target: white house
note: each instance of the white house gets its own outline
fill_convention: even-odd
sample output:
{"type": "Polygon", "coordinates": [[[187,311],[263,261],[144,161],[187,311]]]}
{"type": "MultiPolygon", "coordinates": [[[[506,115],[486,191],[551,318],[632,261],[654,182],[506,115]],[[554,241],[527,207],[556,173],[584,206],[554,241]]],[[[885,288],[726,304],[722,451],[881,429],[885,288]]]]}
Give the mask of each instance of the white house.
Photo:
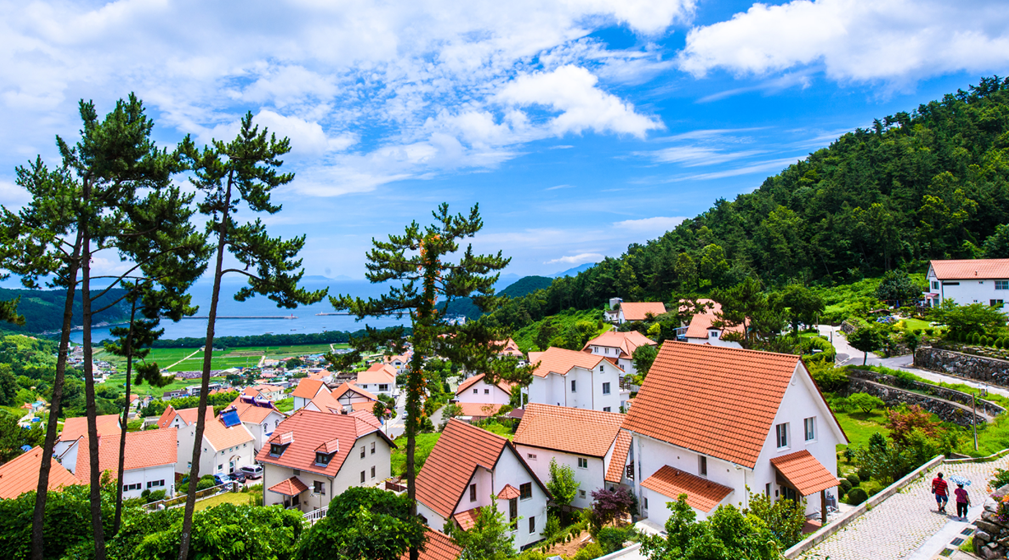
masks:
{"type": "Polygon", "coordinates": [[[393,396],[397,393],[396,388],[396,380],[397,370],[391,365],[376,362],[366,370],[358,373],[357,379],[355,385],[373,394],[382,394],[393,396]]]}
{"type": "Polygon", "coordinates": [[[331,392],[321,379],[302,378],[291,395],[293,398],[293,410],[296,411],[304,407],[322,393],[328,394],[331,392]]]}
{"type": "Polygon", "coordinates": [[[697,344],[705,344],[735,348],[743,348],[739,342],[723,340],[724,334],[732,332],[744,335],[744,327],[740,325],[729,327],[717,327],[712,324],[718,320],[717,313],[721,312],[720,304],[712,300],[704,299],[699,299],[697,303],[704,304],[704,311],[693,315],[685,332],[686,342],[697,344]]]}
{"type": "MultiPolygon", "coordinates": [[[[81,438],[86,438],[88,434],[87,417],[72,417],[65,420],[62,430],[54,446],[54,456],[62,460],[70,448],[81,438]]],[[[113,415],[100,415],[96,417],[97,436],[118,435],[121,431],[121,415],[111,414],[113,415]]]]}
{"type": "Polygon", "coordinates": [[[644,321],[650,316],[655,317],[666,313],[666,308],[662,302],[623,302],[621,298],[610,298],[610,310],[604,311],[604,320],[617,324],[622,324],[627,322],[644,321]]]}
{"type": "Polygon", "coordinates": [[[520,549],[542,540],[542,532],[546,522],[548,492],[533,470],[525,463],[512,443],[505,438],[452,418],[448,424],[417,477],[416,484],[417,511],[432,529],[444,532],[446,524],[454,523],[463,529],[473,528],[480,508],[493,504],[513,524],[514,546],[520,549]]]}
{"type": "Polygon", "coordinates": [[[1009,298],[1009,259],[970,259],[966,260],[931,260],[927,275],[929,291],[922,294],[928,305],[934,307],[940,305],[944,299],[950,299],[961,305],[975,303],[981,303],[1000,308],[1007,312],[1004,304],[1009,298]]]}
{"type": "Polygon", "coordinates": [[[635,374],[636,370],[632,360],[634,351],[641,346],[656,346],[655,342],[636,331],[621,332],[613,331],[608,331],[587,342],[582,351],[595,355],[614,359],[619,367],[627,374],[635,374]]]}
{"type": "Polygon", "coordinates": [[[295,507],[305,512],[327,507],[333,497],[354,486],[376,486],[391,476],[391,448],[396,445],[381,431],[381,426],[372,415],[358,413],[345,415],[318,412],[302,409],[283,421],[256,457],[264,469],[264,505],[283,504],[285,508],[295,507]]]}
{"type": "Polygon", "coordinates": [[[509,404],[511,397],[511,389],[512,385],[507,382],[501,381],[497,383],[492,383],[485,381],[485,374],[479,374],[468,379],[459,385],[455,393],[455,400],[459,403],[471,403],[504,405],[509,404]]]}
{"type": "MultiPolygon", "coordinates": [[[[232,474],[244,466],[253,464],[256,446],[256,440],[251,431],[245,426],[234,408],[230,408],[215,419],[212,408],[207,406],[200,469],[201,476],[208,474],[232,474]]],[[[190,473],[198,412],[198,408],[175,410],[169,405],[157,423],[160,429],[174,428],[177,438],[177,460],[175,471],[184,474],[190,473]]]]}
{"type": "Polygon", "coordinates": [[[547,404],[612,412],[619,412],[622,406],[626,409],[629,392],[620,389],[624,371],[615,363],[615,359],[582,352],[552,347],[543,352],[529,352],[530,363],[540,363],[533,373],[531,384],[523,390],[526,397],[525,402],[547,404]]]}
{"type": "Polygon", "coordinates": [[[847,438],[798,356],[669,341],[664,344],[622,426],[632,433],[631,459],[634,467],[634,487],[646,525],[661,529],[670,513],[665,504],[686,493],[687,502],[702,520],[721,504],[749,504],[751,492],[763,492],[775,499],[807,497],[806,514],[825,513],[826,492],[836,495],[836,445],[847,443],[847,438]]]}
{"type": "MultiPolygon", "coordinates": [[[[334,399],[340,406],[344,412],[363,411],[372,411],[377,398],[375,395],[353,384],[345,382],[331,392],[330,397],[334,399]]],[[[312,409],[314,408],[311,404],[307,408],[312,409]]]]}
{"type": "Polygon", "coordinates": [[[532,403],[527,406],[514,438],[514,444],[524,460],[541,480],[550,480],[549,467],[552,460],[559,466],[569,466],[580,486],[571,505],[580,508],[591,507],[593,491],[629,482],[625,477],[628,453],[631,440],[630,433],[619,429],[626,416],[617,413],[578,409],[532,403]]]}
{"type": "Polygon", "coordinates": [[[283,413],[276,409],[271,401],[262,401],[258,399],[252,399],[242,396],[235,400],[231,406],[237,411],[239,418],[254,438],[253,454],[258,453],[268,439],[279,425],[286,417],[283,413]]]}
{"type": "MultiPolygon", "coordinates": [[[[123,488],[123,499],[140,498],[144,490],[156,491],[164,489],[169,497],[175,493],[175,465],[177,461],[176,434],[173,428],[126,433],[123,480],[119,481],[123,488]]],[[[120,437],[116,435],[98,437],[98,465],[102,472],[109,471],[113,479],[117,478],[118,470],[120,437]]],[[[81,438],[72,446],[76,449],[68,453],[75,456],[75,462],[63,461],[63,466],[72,472],[74,476],[85,484],[90,484],[90,450],[87,438],[81,438]]]]}

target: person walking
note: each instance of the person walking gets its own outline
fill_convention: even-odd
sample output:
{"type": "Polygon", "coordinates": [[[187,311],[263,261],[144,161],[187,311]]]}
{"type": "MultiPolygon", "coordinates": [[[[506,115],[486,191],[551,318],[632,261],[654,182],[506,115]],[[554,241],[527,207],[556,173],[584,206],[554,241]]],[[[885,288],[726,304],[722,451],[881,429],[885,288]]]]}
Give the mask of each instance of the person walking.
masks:
{"type": "Polygon", "coordinates": [[[945,507],[948,502],[948,487],[947,483],[943,478],[943,473],[939,472],[936,478],[932,482],[932,491],[935,497],[938,507],[938,512],[945,514],[945,507]]]}
{"type": "Polygon", "coordinates": [[[962,483],[958,483],[957,488],[954,492],[956,500],[957,512],[957,517],[966,520],[968,509],[970,505],[970,499],[962,483]]]}

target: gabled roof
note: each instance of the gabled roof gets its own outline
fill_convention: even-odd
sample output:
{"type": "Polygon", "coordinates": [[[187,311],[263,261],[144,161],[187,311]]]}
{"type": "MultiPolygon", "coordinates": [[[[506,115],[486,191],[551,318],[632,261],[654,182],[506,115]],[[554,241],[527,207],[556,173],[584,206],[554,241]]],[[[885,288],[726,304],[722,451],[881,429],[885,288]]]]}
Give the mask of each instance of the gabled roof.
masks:
{"type": "Polygon", "coordinates": [[[667,341],[659,353],[625,420],[625,429],[707,455],[723,459],[752,469],[767,438],[787,387],[799,363],[799,356],[713,346],[667,341]]]}
{"type": "Polygon", "coordinates": [[[470,425],[455,419],[450,419],[416,479],[416,499],[447,520],[452,516],[478,466],[492,471],[504,449],[509,446],[508,440],[503,437],[470,425]]]}
{"type": "Polygon", "coordinates": [[[617,348],[621,351],[618,357],[623,358],[630,358],[638,347],[648,345],[653,346],[657,343],[636,331],[621,332],[615,331],[608,331],[587,342],[583,348],[583,351],[590,351],[590,346],[599,346],[617,348]]]}
{"type": "Polygon", "coordinates": [[[357,425],[356,423],[358,438],[377,430],[382,431],[382,425],[369,408],[369,410],[354,411],[347,415],[357,419],[357,425]]]}
{"type": "Polygon", "coordinates": [[[219,451],[254,441],[254,437],[249,430],[245,427],[244,423],[240,422],[230,427],[226,426],[221,417],[213,418],[213,411],[212,407],[208,407],[208,416],[205,424],[204,437],[211,445],[215,450],[219,451]]]}
{"type": "MultiPolygon", "coordinates": [[[[485,374],[480,374],[472,377],[460,384],[455,393],[457,395],[461,394],[467,389],[471,388],[475,384],[481,381],[485,378],[485,374]]],[[[512,384],[505,381],[499,381],[496,386],[510,396],[511,393],[512,384]]]]}
{"type": "Polygon", "coordinates": [[[282,417],[285,415],[272,406],[271,402],[269,406],[263,406],[248,402],[243,401],[239,398],[232,402],[231,406],[234,406],[242,422],[257,424],[262,423],[272,412],[282,417]]]}
{"type": "Polygon", "coordinates": [[[350,454],[357,439],[361,436],[376,432],[391,445],[393,444],[384,433],[367,424],[364,420],[351,415],[335,414],[300,409],[286,419],[275,429],[274,434],[262,448],[256,458],[259,463],[271,464],[320,474],[330,477],[335,477],[350,454]],[[321,445],[333,442],[339,440],[339,449],[326,466],[316,464],[316,451],[321,445]],[[279,457],[271,456],[271,444],[280,443],[284,434],[293,434],[293,439],[279,457]]]}
{"type": "Polygon", "coordinates": [[[706,513],[711,511],[724,499],[733,492],[732,488],[718,484],[709,480],[666,465],[661,468],[649,478],[642,482],[642,486],[674,500],[681,494],[687,494],[687,504],[698,510],[706,513]]]}
{"type": "MultiPolygon", "coordinates": [[[[29,451],[0,466],[0,499],[13,499],[24,493],[37,490],[43,454],[42,448],[36,446],[29,451]]],[[[75,477],[57,461],[52,460],[47,487],[49,491],[55,491],[62,487],[81,484],[80,480],[75,477]]]]}
{"type": "Polygon", "coordinates": [[[480,508],[478,507],[456,513],[452,518],[462,529],[467,531],[476,525],[476,522],[480,512],[480,508]]]}
{"type": "Polygon", "coordinates": [[[309,403],[313,405],[321,412],[326,412],[336,414],[343,414],[344,406],[326,390],[319,392],[309,403]]]}
{"type": "Polygon", "coordinates": [[[499,499],[510,500],[510,499],[519,498],[521,495],[520,491],[510,484],[507,484],[498,494],[496,497],[499,499]]]}
{"type": "Polygon", "coordinates": [[[539,362],[539,366],[533,371],[533,375],[540,377],[546,377],[551,373],[566,375],[572,368],[577,367],[585,369],[592,369],[606,358],[584,352],[551,347],[543,352],[529,352],[529,361],[534,364],[539,362]]]}
{"type": "MultiPolygon", "coordinates": [[[[87,417],[72,417],[65,420],[62,431],[59,438],[60,441],[71,442],[80,438],[88,436],[87,417]]],[[[110,415],[100,415],[96,417],[96,425],[98,436],[113,435],[119,434],[121,430],[119,424],[120,416],[116,414],[110,415]]]]}
{"type": "MultiPolygon", "coordinates": [[[[686,338],[705,339],[709,338],[708,329],[715,328],[712,323],[718,320],[716,314],[721,312],[720,304],[712,300],[704,299],[699,299],[699,303],[709,304],[711,308],[705,308],[704,312],[694,314],[685,334],[686,338]]],[[[720,329],[723,332],[732,332],[745,333],[743,325],[738,325],[733,327],[727,327],[720,329]]]]}
{"type": "Polygon", "coordinates": [[[331,392],[331,396],[335,399],[338,399],[348,392],[354,392],[361,396],[369,399],[373,401],[378,399],[375,395],[355,385],[348,382],[345,382],[336,389],[331,392]]]}
{"type": "MultiPolygon", "coordinates": [[[[172,428],[127,433],[124,457],[124,472],[129,470],[168,465],[174,466],[177,461],[177,430],[172,428]]],[[[99,468],[102,472],[110,471],[113,478],[117,477],[119,456],[119,436],[102,436],[98,438],[99,468]]],[[[84,437],[78,443],[77,462],[74,474],[78,479],[86,483],[90,482],[90,451],[88,438],[84,437]]]]}
{"type": "Polygon", "coordinates": [[[658,316],[666,313],[665,305],[661,302],[620,302],[620,308],[623,312],[624,317],[626,321],[642,321],[646,319],[648,315],[658,316]]]}
{"type": "Polygon", "coordinates": [[[617,436],[614,446],[614,451],[604,479],[608,482],[620,483],[622,480],[632,440],[631,433],[625,430],[621,430],[617,436]]]}
{"type": "Polygon", "coordinates": [[[165,428],[169,426],[174,419],[177,414],[175,409],[169,404],[158,419],[157,424],[158,428],[165,428]]]}
{"type": "Polygon", "coordinates": [[[939,280],[984,279],[1009,279],[1009,259],[965,259],[961,260],[930,260],[930,266],[939,280]]]}
{"type": "Polygon", "coordinates": [[[789,482],[793,484],[802,496],[808,496],[829,488],[836,487],[840,481],[833,475],[807,450],[796,452],[771,459],[771,463],[789,482]]]}
{"type": "Polygon", "coordinates": [[[395,368],[390,365],[376,362],[370,366],[367,370],[358,373],[356,384],[391,384],[395,382],[397,374],[395,368]]]}
{"type": "MultiPolygon", "coordinates": [[[[426,541],[418,556],[418,560],[457,560],[462,551],[449,537],[440,532],[429,529],[427,529],[425,535],[426,541]]],[[[409,552],[405,552],[400,560],[409,560],[409,552]]]]}
{"type": "Polygon", "coordinates": [[[307,378],[302,378],[293,392],[291,393],[293,397],[298,397],[311,400],[324,388],[324,384],[322,380],[307,378]]]}
{"type": "Polygon", "coordinates": [[[601,458],[605,456],[616,439],[625,418],[623,414],[534,403],[529,403],[513,440],[516,445],[523,445],[601,458]]]}
{"type": "Polygon", "coordinates": [[[288,496],[296,496],[308,490],[308,486],[295,476],[293,476],[270,487],[268,490],[274,492],[288,496]]]}
{"type": "Polygon", "coordinates": [[[516,342],[511,338],[504,340],[491,341],[494,346],[502,346],[498,353],[500,355],[519,357],[519,358],[524,357],[516,342]]]}

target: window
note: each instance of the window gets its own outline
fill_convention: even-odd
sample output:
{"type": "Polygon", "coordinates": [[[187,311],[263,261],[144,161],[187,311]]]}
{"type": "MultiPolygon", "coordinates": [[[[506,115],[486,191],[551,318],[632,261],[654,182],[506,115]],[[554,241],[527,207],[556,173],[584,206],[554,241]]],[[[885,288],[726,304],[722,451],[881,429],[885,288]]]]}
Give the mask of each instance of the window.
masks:
{"type": "Polygon", "coordinates": [[[644,507],[646,511],[648,508],[648,499],[646,496],[644,499],[644,507]]]}
{"type": "Polygon", "coordinates": [[[707,476],[707,460],[706,456],[699,456],[699,474],[703,476],[707,476]]]}
{"type": "Polygon", "coordinates": [[[373,454],[375,454],[376,450],[376,443],[372,441],[371,446],[370,453],[373,454]]]}
{"type": "Polygon", "coordinates": [[[473,389],[473,394],[478,394],[478,389],[473,389]]]}
{"type": "Polygon", "coordinates": [[[313,481],[313,493],[318,494],[325,495],[325,486],[323,482],[319,481],[313,481]]]}
{"type": "Polygon", "coordinates": [[[771,496],[771,483],[767,483],[765,486],[765,494],[769,499],[771,496]]]}
{"type": "Polygon", "coordinates": [[[804,424],[805,442],[814,441],[816,437],[815,432],[815,417],[812,417],[804,419],[804,424]]]}
{"type": "Polygon", "coordinates": [[[942,285],[945,286],[959,286],[960,284],[960,282],[943,282],[942,285]]]}
{"type": "Polygon", "coordinates": [[[379,390],[380,392],[384,392],[388,391],[388,384],[380,384],[379,386],[379,390]]]}
{"type": "Polygon", "coordinates": [[[164,485],[164,480],[158,480],[156,481],[148,481],[147,484],[147,488],[149,489],[153,487],[163,487],[164,485]]]}
{"type": "Polygon", "coordinates": [[[602,384],[602,394],[606,395],[611,393],[610,392],[610,382],[606,382],[602,384]]]}
{"type": "Polygon", "coordinates": [[[603,410],[605,412],[611,412],[611,407],[604,407],[603,410]]]}
{"type": "Polygon", "coordinates": [[[529,521],[529,533],[531,534],[536,532],[535,520],[535,516],[530,516],[529,521]]]}
{"type": "Polygon", "coordinates": [[[996,280],[995,283],[995,289],[998,290],[1009,290],[1009,280],[996,280]]]}
{"type": "Polygon", "coordinates": [[[571,392],[576,392],[576,386],[577,388],[576,381],[577,380],[572,380],[571,383],[571,392]]]}
{"type": "Polygon", "coordinates": [[[514,498],[509,500],[509,521],[513,523],[515,522],[518,516],[518,500],[514,498]]]}
{"type": "Polygon", "coordinates": [[[132,484],[124,485],[123,487],[124,491],[140,490],[141,488],[141,484],[139,483],[134,483],[136,484],[132,484]]]}
{"type": "Polygon", "coordinates": [[[600,365],[599,368],[599,370],[601,373],[605,371],[604,366],[605,365],[600,365]]]}
{"type": "Polygon", "coordinates": [[[296,476],[301,476],[301,470],[297,469],[293,469],[293,475],[296,476]]]}
{"type": "Polygon", "coordinates": [[[585,490],[579,490],[579,497],[583,499],[586,497],[586,493],[585,490]]]}
{"type": "Polygon", "coordinates": [[[270,444],[270,450],[269,454],[274,457],[280,457],[286,449],[286,445],[274,444],[270,444]]]}
{"type": "Polygon", "coordinates": [[[469,500],[472,502],[476,501],[477,494],[476,489],[476,484],[471,484],[469,488],[469,500]]]}
{"type": "Polygon", "coordinates": [[[489,389],[484,389],[484,394],[489,394],[489,389]]]}
{"type": "Polygon", "coordinates": [[[219,464],[217,467],[218,470],[223,470],[223,464],[219,464]]]}
{"type": "Polygon", "coordinates": [[[329,454],[320,452],[316,452],[315,462],[317,465],[326,466],[329,464],[334,454],[329,452],[329,454]]]}
{"type": "Polygon", "coordinates": [[[632,463],[626,466],[625,476],[630,480],[634,480],[634,464],[632,463]]]}
{"type": "Polygon", "coordinates": [[[776,436],[777,448],[784,448],[788,447],[788,423],[784,423],[776,425],[776,436]]]}
{"type": "Polygon", "coordinates": [[[361,446],[360,453],[360,458],[365,458],[366,454],[365,446],[361,446]]]}
{"type": "Polygon", "coordinates": [[[537,456],[538,455],[529,453],[527,456],[528,459],[534,461],[537,459],[537,456]]]}
{"type": "Polygon", "coordinates": [[[372,479],[374,479],[376,475],[376,467],[372,465],[370,475],[372,479]]]}
{"type": "Polygon", "coordinates": [[[991,307],[1002,308],[1004,305],[1004,301],[999,299],[991,299],[990,301],[990,305],[991,307]]]}
{"type": "Polygon", "coordinates": [[[520,485],[520,497],[522,500],[531,499],[532,497],[532,483],[525,483],[520,485]]]}
{"type": "Polygon", "coordinates": [[[578,467],[584,469],[588,468],[588,462],[586,458],[580,457],[578,459],[578,467]]]}
{"type": "Polygon", "coordinates": [[[360,474],[360,482],[363,483],[365,482],[366,478],[366,471],[361,471],[360,474]]]}

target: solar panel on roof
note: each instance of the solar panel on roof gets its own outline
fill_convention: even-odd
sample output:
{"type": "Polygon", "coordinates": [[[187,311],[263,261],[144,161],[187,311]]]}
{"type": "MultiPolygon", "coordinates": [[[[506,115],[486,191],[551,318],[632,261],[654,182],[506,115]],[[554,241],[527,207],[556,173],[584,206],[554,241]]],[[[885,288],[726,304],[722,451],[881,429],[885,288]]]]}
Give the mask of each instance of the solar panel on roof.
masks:
{"type": "Polygon", "coordinates": [[[229,428],[241,424],[241,421],[238,415],[238,411],[233,409],[221,413],[220,417],[225,426],[229,428]]]}

